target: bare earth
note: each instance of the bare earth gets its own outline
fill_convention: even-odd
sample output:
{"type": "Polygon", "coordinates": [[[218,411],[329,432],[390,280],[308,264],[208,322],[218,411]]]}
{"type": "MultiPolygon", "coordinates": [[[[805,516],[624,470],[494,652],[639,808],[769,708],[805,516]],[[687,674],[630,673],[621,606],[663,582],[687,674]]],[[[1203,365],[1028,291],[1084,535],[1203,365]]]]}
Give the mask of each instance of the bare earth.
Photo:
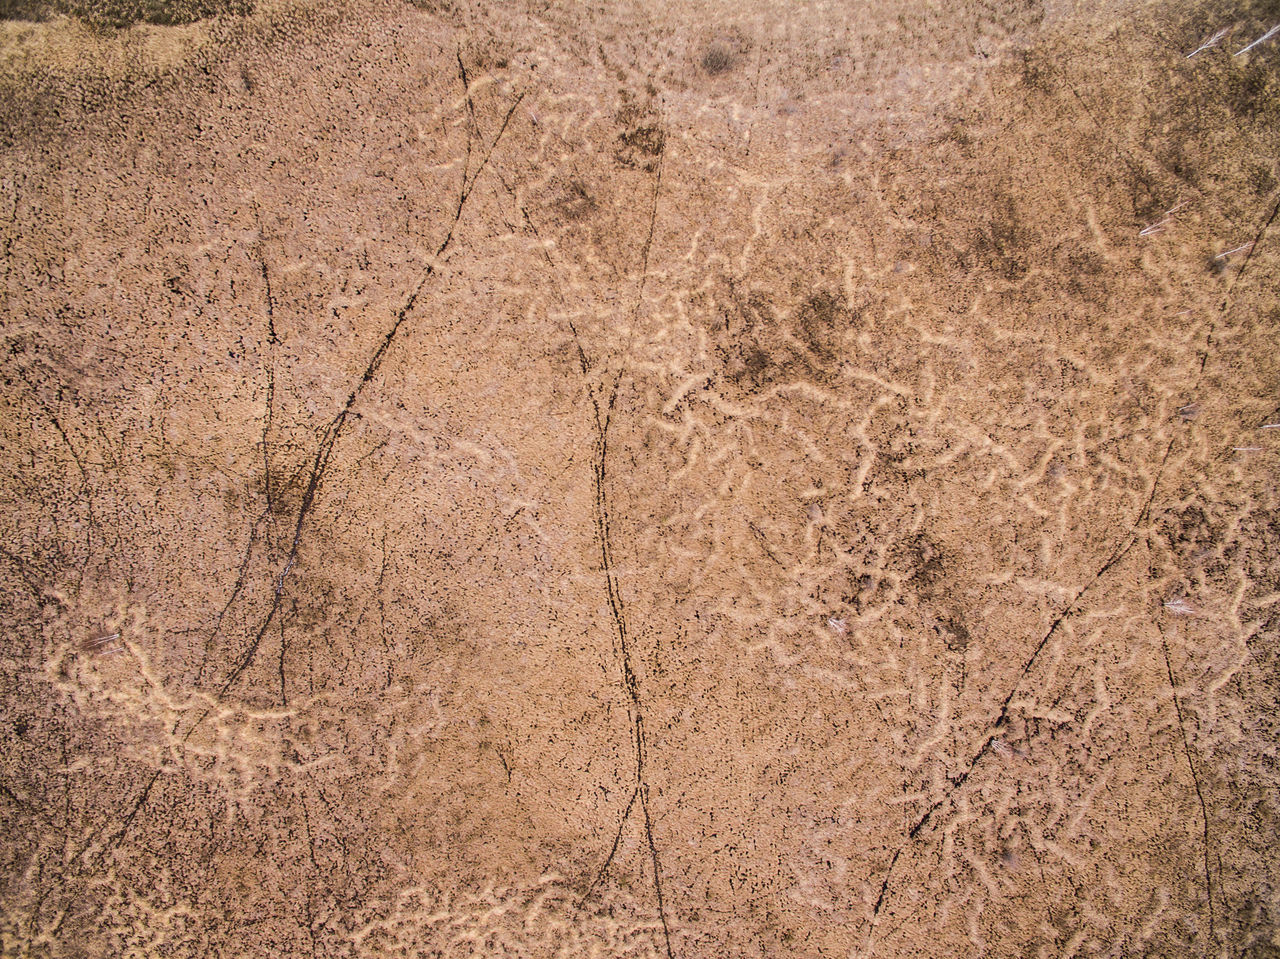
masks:
{"type": "Polygon", "coordinates": [[[10,957],[551,957],[1280,956],[1280,427],[1280,34],[1244,50],[1280,20],[1275,4],[856,3],[357,0],[312,7],[281,1],[189,23],[108,28],[48,12],[0,21],[0,948],[10,957]]]}

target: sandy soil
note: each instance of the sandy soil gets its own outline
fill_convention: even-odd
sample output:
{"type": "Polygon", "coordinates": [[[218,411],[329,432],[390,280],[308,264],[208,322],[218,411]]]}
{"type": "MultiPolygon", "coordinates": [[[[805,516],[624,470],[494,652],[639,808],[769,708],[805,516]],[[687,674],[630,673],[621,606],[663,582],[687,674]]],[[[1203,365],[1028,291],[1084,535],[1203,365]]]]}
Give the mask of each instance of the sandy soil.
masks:
{"type": "Polygon", "coordinates": [[[1280,34],[1238,54],[1280,20],[1275,4],[920,3],[615,3],[353,0],[118,29],[28,5],[0,25],[0,221],[3,351],[0,361],[0,946],[10,956],[661,956],[1279,956],[1280,634],[1280,303],[1280,34]]]}

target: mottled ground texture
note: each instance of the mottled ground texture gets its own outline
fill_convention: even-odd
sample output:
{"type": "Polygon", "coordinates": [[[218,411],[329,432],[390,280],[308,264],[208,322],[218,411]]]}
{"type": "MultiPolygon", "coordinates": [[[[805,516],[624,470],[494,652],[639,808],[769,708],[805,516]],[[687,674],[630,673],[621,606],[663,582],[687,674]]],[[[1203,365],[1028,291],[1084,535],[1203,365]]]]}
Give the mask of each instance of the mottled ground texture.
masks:
{"type": "Polygon", "coordinates": [[[422,0],[165,3],[9,3],[0,30],[0,948],[10,957],[1280,956],[1280,489],[1280,221],[1280,33],[1280,3],[873,2],[422,0]]]}

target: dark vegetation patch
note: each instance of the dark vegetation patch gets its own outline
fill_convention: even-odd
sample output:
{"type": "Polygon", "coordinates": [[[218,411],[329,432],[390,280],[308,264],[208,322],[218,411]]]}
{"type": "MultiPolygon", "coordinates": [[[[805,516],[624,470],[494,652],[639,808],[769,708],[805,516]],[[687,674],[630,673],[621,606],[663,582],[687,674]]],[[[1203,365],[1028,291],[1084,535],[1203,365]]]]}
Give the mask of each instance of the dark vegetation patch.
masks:
{"type": "Polygon", "coordinates": [[[828,386],[836,383],[844,357],[843,345],[846,336],[859,322],[862,311],[850,310],[838,296],[826,291],[814,292],[800,305],[793,320],[788,321],[775,307],[771,299],[762,291],[742,292],[730,282],[728,295],[720,301],[711,328],[724,378],[742,391],[752,393],[790,382],[808,381],[828,386]]]}
{"type": "Polygon", "coordinates": [[[656,90],[648,83],[644,96],[640,96],[625,87],[620,90],[621,104],[614,118],[621,130],[616,139],[615,159],[621,167],[645,171],[654,171],[667,145],[660,107],[656,99],[656,90]]]}
{"type": "Polygon", "coordinates": [[[836,359],[836,346],[841,333],[850,323],[850,314],[838,297],[828,292],[820,292],[810,297],[800,309],[797,324],[797,333],[816,358],[824,362],[830,362],[836,359]]]}
{"type": "Polygon", "coordinates": [[[103,28],[123,28],[139,22],[160,25],[181,25],[220,15],[243,15],[253,12],[253,0],[0,0],[0,18],[43,21],[58,15],[74,16],[93,26],[103,28]]]}
{"type": "Polygon", "coordinates": [[[949,616],[942,621],[944,640],[949,651],[957,653],[965,652],[971,641],[971,633],[963,621],[957,616],[949,616]]]}
{"type": "Polygon", "coordinates": [[[453,0],[407,0],[411,5],[427,13],[432,14],[450,22],[461,22],[463,11],[460,3],[453,0]]]}
{"type": "Polygon", "coordinates": [[[733,51],[725,44],[717,42],[709,45],[704,51],[700,61],[701,68],[707,73],[714,76],[728,72],[735,66],[737,59],[733,51]]]}
{"type": "Polygon", "coordinates": [[[638,169],[650,170],[654,168],[657,158],[661,156],[665,148],[665,133],[659,125],[642,124],[624,131],[618,137],[619,146],[615,154],[618,163],[626,167],[638,169]]]}
{"type": "Polygon", "coordinates": [[[1170,562],[1184,592],[1194,592],[1203,585],[1225,586],[1231,579],[1229,564],[1225,561],[1224,550],[1228,536],[1227,523],[1204,505],[1193,502],[1181,508],[1165,512],[1157,517],[1154,525],[1155,533],[1169,552],[1170,562]]]}
{"type": "Polygon", "coordinates": [[[1018,280],[1026,274],[1030,267],[1030,256],[1035,237],[1023,224],[1013,200],[1007,197],[994,197],[990,207],[992,213],[972,234],[971,248],[976,264],[1008,280],[1018,280]]]}
{"type": "Polygon", "coordinates": [[[1237,71],[1232,72],[1225,83],[1224,98],[1233,113],[1241,119],[1253,122],[1276,120],[1280,112],[1280,75],[1266,59],[1258,57],[1250,61],[1237,71]]]}
{"type": "Polygon", "coordinates": [[[560,191],[558,197],[550,204],[560,220],[571,222],[580,222],[590,217],[596,211],[598,204],[596,198],[585,182],[576,178],[568,181],[560,191]]]}
{"type": "Polygon", "coordinates": [[[1057,84],[1053,76],[1054,72],[1052,63],[1046,51],[1033,47],[1020,53],[1018,57],[1019,71],[1019,80],[1026,89],[1041,95],[1049,95],[1055,91],[1057,84]]]}

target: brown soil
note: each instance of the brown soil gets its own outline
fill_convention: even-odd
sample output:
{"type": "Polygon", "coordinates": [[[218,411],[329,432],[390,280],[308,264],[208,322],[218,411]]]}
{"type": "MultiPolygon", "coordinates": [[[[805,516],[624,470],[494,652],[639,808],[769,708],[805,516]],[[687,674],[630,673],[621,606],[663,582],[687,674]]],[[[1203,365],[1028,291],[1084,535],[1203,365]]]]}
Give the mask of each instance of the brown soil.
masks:
{"type": "Polygon", "coordinates": [[[1237,56],[1280,17],[1266,2],[1208,13],[1184,3],[1095,7],[993,0],[960,4],[616,3],[355,0],[318,7],[281,3],[165,5],[22,5],[0,27],[0,591],[0,947],[11,956],[664,956],[1279,956],[1280,649],[1280,304],[1280,34],[1237,56]]]}

